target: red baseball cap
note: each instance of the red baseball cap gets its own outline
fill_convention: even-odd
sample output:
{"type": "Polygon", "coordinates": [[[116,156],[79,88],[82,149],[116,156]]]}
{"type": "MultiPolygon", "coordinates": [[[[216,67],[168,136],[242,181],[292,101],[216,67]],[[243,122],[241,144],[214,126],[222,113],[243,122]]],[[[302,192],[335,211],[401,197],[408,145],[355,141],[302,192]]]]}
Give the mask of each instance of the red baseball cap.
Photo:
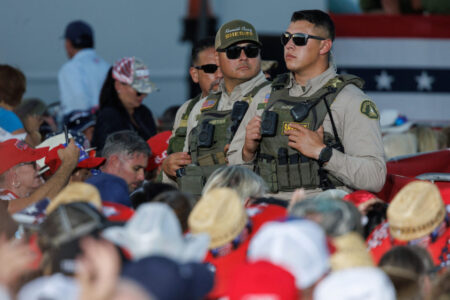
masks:
{"type": "Polygon", "coordinates": [[[374,199],[377,197],[375,195],[367,191],[363,190],[357,190],[359,191],[355,191],[344,196],[343,199],[352,203],[357,207],[361,204],[366,202],[369,200],[374,199]]]}
{"type": "Polygon", "coordinates": [[[164,131],[154,136],[147,140],[148,145],[151,149],[152,155],[149,157],[147,169],[145,170],[150,171],[157,168],[167,156],[167,150],[172,132],[170,131],[164,131]]]}
{"type": "Polygon", "coordinates": [[[0,157],[2,158],[0,161],[0,175],[14,166],[21,163],[30,162],[35,161],[45,156],[48,152],[48,147],[37,149],[32,148],[28,144],[23,141],[15,139],[11,139],[0,143],[0,157]]]}
{"type": "MultiPolygon", "coordinates": [[[[92,157],[84,150],[80,148],[80,153],[79,160],[77,166],[79,168],[86,168],[88,169],[95,168],[103,164],[107,159],[100,157],[92,157]]],[[[63,144],[58,146],[51,149],[46,156],[45,160],[45,164],[50,168],[49,171],[50,175],[54,174],[61,164],[61,161],[58,155],[57,150],[65,148],[63,144]]]]}
{"type": "Polygon", "coordinates": [[[230,300],[251,299],[267,299],[290,300],[294,300],[299,299],[299,292],[296,287],[295,282],[295,277],[288,271],[278,266],[266,261],[258,261],[253,263],[246,263],[237,268],[235,273],[232,277],[227,295],[230,300]]]}

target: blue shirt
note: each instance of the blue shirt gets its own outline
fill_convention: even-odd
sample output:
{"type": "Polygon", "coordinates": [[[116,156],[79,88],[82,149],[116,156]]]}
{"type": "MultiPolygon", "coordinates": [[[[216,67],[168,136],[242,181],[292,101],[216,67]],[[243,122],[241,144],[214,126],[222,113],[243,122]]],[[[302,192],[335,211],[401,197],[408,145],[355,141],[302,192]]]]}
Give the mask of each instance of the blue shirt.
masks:
{"type": "Polygon", "coordinates": [[[17,130],[21,129],[25,128],[24,127],[21,121],[15,113],[13,112],[0,107],[0,127],[9,132],[12,133],[17,130]]]}
{"type": "Polygon", "coordinates": [[[132,208],[132,204],[129,195],[128,187],[125,181],[121,178],[114,175],[102,172],[98,172],[98,174],[90,177],[85,182],[93,185],[97,188],[100,194],[102,201],[106,201],[116,203],[118,203],[132,208]]]}
{"type": "Polygon", "coordinates": [[[88,110],[94,107],[98,106],[100,92],[110,66],[108,63],[98,56],[94,49],[81,49],[76,55],[62,66],[58,74],[58,81],[60,93],[60,98],[62,114],[66,115],[75,110],[88,110]]]}

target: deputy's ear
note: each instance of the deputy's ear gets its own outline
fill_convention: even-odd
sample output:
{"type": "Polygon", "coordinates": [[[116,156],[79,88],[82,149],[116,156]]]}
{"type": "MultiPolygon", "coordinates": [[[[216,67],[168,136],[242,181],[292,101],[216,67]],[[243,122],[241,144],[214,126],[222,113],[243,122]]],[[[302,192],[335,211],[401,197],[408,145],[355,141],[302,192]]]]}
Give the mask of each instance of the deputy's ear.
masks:
{"type": "Polygon", "coordinates": [[[329,53],[331,50],[333,42],[332,43],[331,39],[325,39],[327,40],[322,40],[321,43],[320,50],[320,54],[324,55],[325,54],[329,53]]]}
{"type": "Polygon", "coordinates": [[[198,74],[199,70],[195,69],[194,67],[190,67],[189,71],[191,78],[194,83],[198,83],[199,81],[198,74]]]}

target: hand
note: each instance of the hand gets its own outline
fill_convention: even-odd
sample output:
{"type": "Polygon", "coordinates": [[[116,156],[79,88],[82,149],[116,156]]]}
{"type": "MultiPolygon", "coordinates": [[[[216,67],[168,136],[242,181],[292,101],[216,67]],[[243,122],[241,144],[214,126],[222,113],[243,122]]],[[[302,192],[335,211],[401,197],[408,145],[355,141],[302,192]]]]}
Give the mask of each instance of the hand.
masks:
{"type": "Polygon", "coordinates": [[[58,151],[58,155],[61,160],[62,165],[63,164],[65,163],[74,167],[72,168],[75,168],[78,163],[79,156],[80,150],[76,145],[73,139],[71,139],[68,146],[63,149],[59,149],[58,151]]]}
{"type": "Polygon", "coordinates": [[[323,126],[320,126],[316,131],[312,131],[298,124],[293,123],[289,124],[293,129],[284,132],[289,136],[289,141],[288,145],[301,153],[306,156],[317,160],[321,151],[325,146],[323,142],[323,126]]]}
{"type": "Polygon", "coordinates": [[[300,202],[306,198],[306,194],[305,189],[301,188],[302,189],[296,189],[292,195],[288,206],[288,212],[290,212],[296,203],[300,202]]]}
{"type": "Polygon", "coordinates": [[[229,149],[230,145],[230,143],[226,144],[224,148],[224,151],[225,157],[229,149]]]}
{"type": "Polygon", "coordinates": [[[118,252],[112,244],[103,240],[96,240],[88,236],[81,241],[81,248],[83,251],[83,255],[77,259],[76,272],[76,277],[80,285],[81,290],[80,297],[81,300],[104,300],[111,299],[115,292],[120,270],[120,261],[118,252]]]}
{"type": "Polygon", "coordinates": [[[28,115],[24,120],[24,126],[27,132],[39,132],[39,129],[44,120],[43,119],[41,116],[35,115],[28,115]]]}
{"type": "Polygon", "coordinates": [[[167,175],[172,177],[176,177],[176,170],[177,170],[187,165],[192,163],[190,155],[186,152],[177,152],[171,154],[163,161],[162,166],[163,170],[167,175]]]}
{"type": "Polygon", "coordinates": [[[18,278],[29,270],[31,270],[31,266],[35,258],[35,254],[29,247],[29,246],[22,241],[12,240],[8,242],[3,235],[0,239],[0,265],[2,266],[0,269],[0,283],[9,288],[13,286],[18,278]]]}
{"type": "Polygon", "coordinates": [[[254,116],[247,125],[246,128],[245,144],[244,144],[242,152],[242,157],[245,162],[252,160],[259,145],[261,138],[261,116],[254,116]]]}

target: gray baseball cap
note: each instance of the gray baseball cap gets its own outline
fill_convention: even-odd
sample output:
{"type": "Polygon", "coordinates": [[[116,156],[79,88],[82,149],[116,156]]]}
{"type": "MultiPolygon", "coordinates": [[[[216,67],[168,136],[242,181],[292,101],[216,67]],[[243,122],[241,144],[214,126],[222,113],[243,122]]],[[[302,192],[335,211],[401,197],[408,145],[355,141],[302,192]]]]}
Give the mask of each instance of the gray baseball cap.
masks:
{"type": "Polygon", "coordinates": [[[261,42],[259,40],[258,35],[254,27],[249,23],[245,21],[241,20],[233,20],[222,25],[219,29],[216,35],[215,42],[215,50],[222,50],[236,43],[241,42],[252,42],[262,46],[261,42]]]}

